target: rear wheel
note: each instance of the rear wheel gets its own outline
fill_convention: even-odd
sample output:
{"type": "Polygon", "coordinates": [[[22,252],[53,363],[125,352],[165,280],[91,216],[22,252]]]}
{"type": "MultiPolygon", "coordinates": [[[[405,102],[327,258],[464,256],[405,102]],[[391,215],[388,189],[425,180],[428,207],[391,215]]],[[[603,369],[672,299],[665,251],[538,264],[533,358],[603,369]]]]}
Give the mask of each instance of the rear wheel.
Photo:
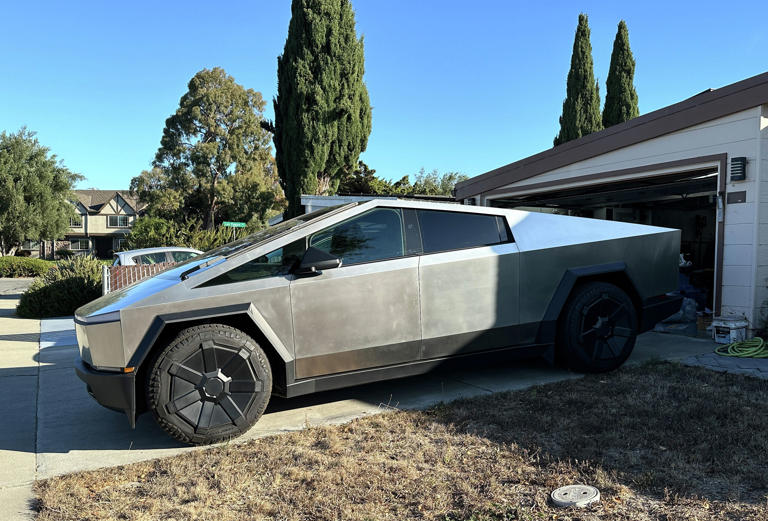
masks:
{"type": "Polygon", "coordinates": [[[590,282],[578,286],[567,303],[559,322],[558,340],[561,354],[573,371],[594,373],[610,371],[619,367],[630,355],[636,342],[638,323],[636,311],[632,301],[624,291],[614,285],[603,282],[590,282]]]}
{"type": "Polygon", "coordinates": [[[147,398],[148,404],[160,426],[176,439],[188,444],[208,444],[235,437],[247,431],[262,415],[270,398],[272,383],[271,370],[265,353],[251,337],[232,327],[220,324],[206,324],[185,329],[165,348],[158,353],[150,367],[147,385],[147,398]]]}

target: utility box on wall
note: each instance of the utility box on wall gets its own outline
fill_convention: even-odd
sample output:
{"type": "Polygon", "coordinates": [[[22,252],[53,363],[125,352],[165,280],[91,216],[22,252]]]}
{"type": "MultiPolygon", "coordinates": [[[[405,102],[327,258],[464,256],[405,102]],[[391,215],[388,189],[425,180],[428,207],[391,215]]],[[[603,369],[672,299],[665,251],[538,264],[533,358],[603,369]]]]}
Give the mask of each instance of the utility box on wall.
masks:
{"type": "Polygon", "coordinates": [[[731,157],[731,162],[730,181],[741,181],[745,180],[746,176],[746,157],[731,157]]]}

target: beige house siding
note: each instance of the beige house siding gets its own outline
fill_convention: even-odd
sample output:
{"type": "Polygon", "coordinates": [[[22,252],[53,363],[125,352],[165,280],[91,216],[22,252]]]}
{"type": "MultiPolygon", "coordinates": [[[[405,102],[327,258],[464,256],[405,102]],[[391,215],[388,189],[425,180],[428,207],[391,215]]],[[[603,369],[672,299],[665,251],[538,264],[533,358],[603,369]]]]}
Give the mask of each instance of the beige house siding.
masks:
{"type": "Polygon", "coordinates": [[[135,221],[138,217],[138,210],[133,206],[139,206],[135,201],[130,202],[123,197],[119,191],[78,190],[74,192],[80,200],[76,204],[77,211],[81,214],[82,225],[77,227],[70,226],[65,235],[68,243],[75,239],[87,239],[90,247],[86,250],[74,250],[80,253],[96,253],[96,242],[100,237],[112,236],[110,250],[116,250],[120,248],[120,242],[130,231],[135,221]],[[109,216],[128,216],[127,226],[109,226],[109,216]]]}
{"type": "Polygon", "coordinates": [[[756,283],[754,295],[755,299],[754,305],[756,312],[756,320],[759,326],[766,327],[768,318],[768,104],[761,107],[758,135],[758,160],[754,162],[757,169],[756,177],[759,181],[756,186],[754,198],[758,204],[757,212],[758,216],[756,228],[754,232],[755,241],[757,245],[757,259],[755,263],[754,276],[756,283]]]}

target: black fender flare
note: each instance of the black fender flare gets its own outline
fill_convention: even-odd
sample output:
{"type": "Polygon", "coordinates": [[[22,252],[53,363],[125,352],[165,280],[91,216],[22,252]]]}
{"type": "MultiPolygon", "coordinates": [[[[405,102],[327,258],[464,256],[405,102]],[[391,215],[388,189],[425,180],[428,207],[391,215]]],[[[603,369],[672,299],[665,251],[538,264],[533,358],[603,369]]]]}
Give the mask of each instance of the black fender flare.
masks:
{"type": "Polygon", "coordinates": [[[594,265],[566,269],[556,289],[544,314],[537,337],[537,343],[552,344],[556,341],[557,324],[560,314],[574,287],[579,280],[596,276],[620,273],[624,274],[634,287],[634,283],[627,272],[627,267],[624,261],[604,264],[594,265]]]}
{"type": "Polygon", "coordinates": [[[240,304],[188,311],[168,313],[155,316],[151,324],[136,350],[131,357],[128,366],[137,368],[142,365],[165,328],[169,324],[236,315],[247,315],[267,339],[280,358],[287,364],[291,363],[293,359],[287,349],[271,329],[256,308],[250,303],[240,304]]]}

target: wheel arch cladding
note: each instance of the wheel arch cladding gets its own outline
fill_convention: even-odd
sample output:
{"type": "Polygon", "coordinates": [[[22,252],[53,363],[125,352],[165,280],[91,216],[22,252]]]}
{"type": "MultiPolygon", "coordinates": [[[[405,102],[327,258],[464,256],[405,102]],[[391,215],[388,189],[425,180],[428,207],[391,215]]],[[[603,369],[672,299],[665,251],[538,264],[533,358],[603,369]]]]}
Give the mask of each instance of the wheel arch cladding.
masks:
{"type": "Polygon", "coordinates": [[[288,383],[292,382],[292,374],[288,374],[293,366],[293,360],[284,346],[276,346],[268,337],[254,318],[252,306],[232,306],[225,309],[197,310],[191,313],[176,313],[156,316],[138,348],[131,358],[130,364],[137,368],[135,381],[137,413],[145,412],[146,408],[146,395],[145,384],[152,356],[175,338],[182,330],[199,325],[218,323],[231,326],[242,331],[253,338],[266,354],[272,370],[273,380],[273,393],[280,394],[284,392],[288,383]]]}
{"type": "Polygon", "coordinates": [[[578,285],[593,281],[607,282],[620,288],[629,296],[635,307],[639,321],[641,318],[642,302],[634,282],[628,273],[626,264],[622,262],[616,262],[607,264],[570,268],[565,271],[545,312],[539,332],[539,343],[554,343],[556,338],[557,323],[566,304],[578,285]]]}

